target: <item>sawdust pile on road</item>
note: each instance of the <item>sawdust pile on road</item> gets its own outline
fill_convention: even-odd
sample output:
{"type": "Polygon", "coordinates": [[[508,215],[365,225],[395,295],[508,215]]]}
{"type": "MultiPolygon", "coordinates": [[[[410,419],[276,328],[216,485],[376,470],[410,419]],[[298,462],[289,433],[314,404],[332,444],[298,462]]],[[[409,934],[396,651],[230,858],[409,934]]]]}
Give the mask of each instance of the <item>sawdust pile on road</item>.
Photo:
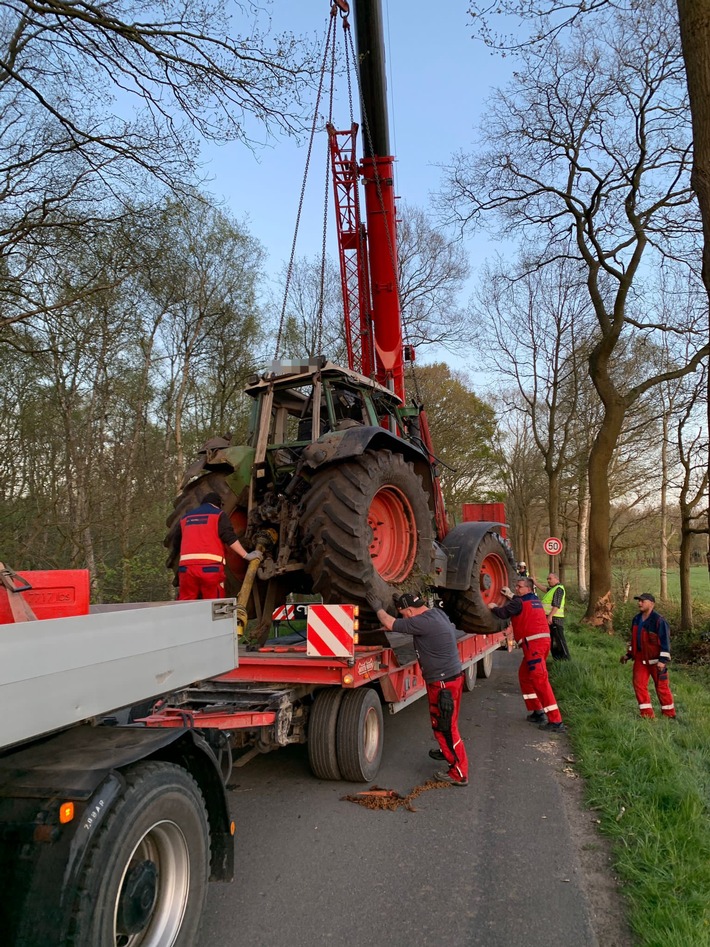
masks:
{"type": "Polygon", "coordinates": [[[439,780],[430,779],[414,788],[406,796],[402,796],[394,790],[388,790],[374,785],[368,790],[352,795],[341,796],[341,801],[350,801],[369,809],[376,810],[387,810],[394,811],[402,807],[411,812],[417,811],[411,802],[424,792],[432,789],[451,788],[449,783],[439,780]]]}

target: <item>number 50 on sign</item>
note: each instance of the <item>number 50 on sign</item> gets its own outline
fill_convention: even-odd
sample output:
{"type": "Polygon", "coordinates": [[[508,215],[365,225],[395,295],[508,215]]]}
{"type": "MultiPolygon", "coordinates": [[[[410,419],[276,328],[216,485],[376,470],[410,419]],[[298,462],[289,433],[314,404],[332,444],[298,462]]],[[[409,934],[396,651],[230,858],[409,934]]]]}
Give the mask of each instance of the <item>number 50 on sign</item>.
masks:
{"type": "Polygon", "coordinates": [[[553,537],[548,537],[543,544],[543,548],[546,553],[551,556],[559,555],[563,547],[563,543],[559,538],[553,537]]]}

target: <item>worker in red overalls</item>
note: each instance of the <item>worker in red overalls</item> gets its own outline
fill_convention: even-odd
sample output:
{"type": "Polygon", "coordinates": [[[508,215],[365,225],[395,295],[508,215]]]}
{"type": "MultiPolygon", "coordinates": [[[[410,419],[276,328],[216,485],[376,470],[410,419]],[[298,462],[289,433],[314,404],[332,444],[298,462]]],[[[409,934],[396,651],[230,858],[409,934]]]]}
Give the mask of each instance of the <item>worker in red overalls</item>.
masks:
{"type": "Polygon", "coordinates": [[[674,719],[676,715],[673,696],[669,686],[667,666],[670,662],[670,631],[668,623],[665,618],[655,611],[655,598],[650,592],[633,597],[639,602],[639,613],[633,618],[631,640],[626,654],[622,656],[621,663],[626,663],[629,659],[633,659],[633,685],[641,716],[651,718],[655,716],[648,689],[649,678],[653,679],[663,716],[674,719]]]}
{"type": "Polygon", "coordinates": [[[225,546],[228,546],[247,561],[263,557],[258,550],[247,553],[237,536],[226,513],[222,510],[222,500],[218,493],[212,492],[205,495],[200,505],[187,513],[180,521],[181,540],[178,573],[179,589],[178,600],[212,599],[224,597],[225,565],[225,546]]]}
{"type": "Polygon", "coordinates": [[[369,605],[386,630],[411,636],[426,685],[432,729],[439,745],[438,749],[428,751],[432,759],[446,762],[447,769],[434,773],[435,779],[457,787],[468,787],[468,760],[465,746],[458,727],[458,721],[463,685],[463,671],[457,644],[457,629],[441,609],[429,607],[416,591],[394,596],[394,603],[400,617],[396,619],[389,614],[381,601],[370,591],[366,596],[369,605]]]}
{"type": "Polygon", "coordinates": [[[519,680],[522,694],[527,708],[530,712],[527,718],[529,722],[538,724],[540,729],[555,733],[566,731],[548,676],[546,661],[551,645],[550,630],[542,603],[534,592],[534,581],[528,577],[519,577],[515,584],[516,594],[504,587],[503,594],[510,600],[503,606],[488,605],[493,614],[504,620],[510,620],[516,642],[523,651],[523,658],[519,670],[519,680]]]}

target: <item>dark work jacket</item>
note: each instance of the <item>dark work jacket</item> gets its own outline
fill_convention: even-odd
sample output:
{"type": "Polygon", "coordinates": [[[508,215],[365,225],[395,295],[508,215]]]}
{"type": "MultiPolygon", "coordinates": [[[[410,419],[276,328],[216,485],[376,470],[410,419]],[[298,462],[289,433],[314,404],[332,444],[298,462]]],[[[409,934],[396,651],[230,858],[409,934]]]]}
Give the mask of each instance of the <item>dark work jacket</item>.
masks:
{"type": "Polygon", "coordinates": [[[644,621],[642,613],[638,613],[632,620],[632,633],[627,655],[634,659],[650,665],[657,664],[659,660],[666,665],[671,661],[670,648],[670,631],[668,623],[665,618],[653,610],[644,621]]]}

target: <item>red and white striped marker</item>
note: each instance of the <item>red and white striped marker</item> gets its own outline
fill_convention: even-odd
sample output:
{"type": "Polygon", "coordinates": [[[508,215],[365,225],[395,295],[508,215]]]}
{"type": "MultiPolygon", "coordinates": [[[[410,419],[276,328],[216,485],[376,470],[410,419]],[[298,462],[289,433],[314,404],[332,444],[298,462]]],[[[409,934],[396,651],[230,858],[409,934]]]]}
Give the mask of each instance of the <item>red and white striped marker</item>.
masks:
{"type": "Polygon", "coordinates": [[[348,657],[354,655],[354,613],[355,609],[353,605],[310,605],[308,609],[307,630],[307,647],[306,651],[308,655],[330,657],[348,657]]]}

